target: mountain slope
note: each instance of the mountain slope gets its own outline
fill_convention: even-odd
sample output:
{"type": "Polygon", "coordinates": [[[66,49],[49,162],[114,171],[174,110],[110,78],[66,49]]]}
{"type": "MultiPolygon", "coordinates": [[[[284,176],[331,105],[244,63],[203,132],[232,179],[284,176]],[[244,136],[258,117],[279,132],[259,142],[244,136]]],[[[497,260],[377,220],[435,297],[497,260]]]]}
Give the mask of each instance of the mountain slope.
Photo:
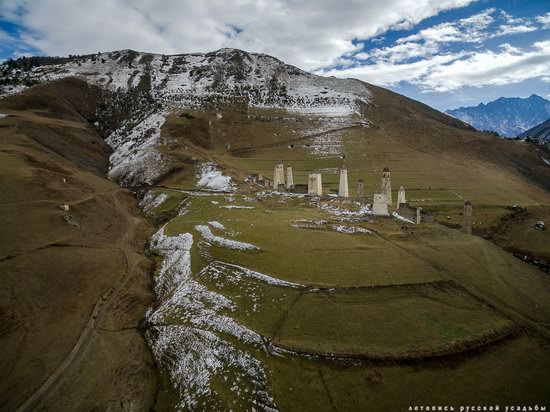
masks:
{"type": "Polygon", "coordinates": [[[503,136],[510,137],[514,137],[547,119],[550,115],[550,101],[534,94],[527,98],[501,98],[486,104],[481,103],[477,106],[467,107],[461,107],[457,109],[447,110],[446,113],[467,123],[479,130],[486,130],[496,132],[503,136]]]}
{"type": "Polygon", "coordinates": [[[519,137],[525,138],[529,138],[534,141],[543,146],[550,147],[550,118],[540,124],[522,133],[519,137]]]}
{"type": "MultiPolygon", "coordinates": [[[[29,207],[27,214],[4,214],[5,224],[23,228],[25,237],[6,240],[0,249],[7,256],[15,245],[27,252],[29,239],[57,240],[58,222],[34,192],[45,187],[43,196],[57,204],[74,195],[73,210],[85,236],[58,241],[41,252],[81,249],[102,261],[88,277],[91,285],[102,285],[121,273],[120,239],[128,223],[113,200],[117,186],[105,176],[133,190],[143,214],[158,225],[149,245],[156,264],[153,276],[156,299],[151,303],[140,236],[130,243],[138,274],[120,288],[129,295],[117,300],[85,362],[42,406],[46,409],[111,409],[148,410],[152,396],[151,361],[137,336],[138,317],[158,369],[159,390],[154,401],[156,410],[325,410],[329,406],[344,410],[404,409],[418,402],[418,391],[427,394],[422,403],[462,405],[475,397],[476,403],[547,404],[549,394],[537,383],[547,381],[550,369],[543,341],[549,336],[550,292],[546,275],[484,239],[457,231],[465,198],[474,202],[474,234],[494,225],[516,204],[545,211],[549,200],[550,167],[540,158],[547,151],[529,142],[500,139],[406,97],[363,82],[315,76],[264,55],[225,49],[213,53],[169,56],[124,51],[68,58],[31,58],[8,63],[2,76],[6,97],[0,101],[8,147],[2,149],[12,173],[24,175],[25,190],[5,179],[9,197],[20,196],[12,208],[29,207]],[[295,185],[305,185],[311,172],[321,173],[325,195],[338,189],[340,167],[347,166],[351,198],[309,197],[294,193],[277,193],[250,181],[251,173],[262,173],[269,181],[277,160],[293,167],[295,185]],[[421,208],[425,221],[420,227],[391,217],[373,217],[369,207],[374,193],[380,190],[380,171],[389,166],[394,189],[404,185],[410,205],[421,208]],[[73,174],[49,174],[44,182],[35,175],[36,162],[15,162],[11,156],[35,155],[35,150],[73,174]],[[83,192],[102,201],[81,210],[78,201],[88,202],[83,192]],[[364,182],[365,197],[355,200],[358,179],[364,182]],[[30,137],[9,134],[17,128],[34,130],[30,137]],[[33,228],[45,212],[45,230],[33,228]],[[71,190],[58,190],[63,175],[71,190]]],[[[70,265],[75,252],[42,273],[33,270],[38,264],[16,267],[18,278],[32,277],[41,287],[17,287],[20,278],[8,279],[16,299],[42,304],[45,292],[59,313],[74,306],[74,280],[62,281],[78,270],[70,265]]],[[[84,322],[74,322],[70,331],[57,326],[63,319],[55,322],[51,340],[33,339],[54,358],[39,372],[22,362],[0,393],[12,405],[20,404],[66,354],[84,322]],[[32,385],[18,378],[17,372],[32,376],[32,385]]],[[[20,348],[17,338],[33,327],[32,318],[41,314],[28,309],[28,323],[19,322],[10,331],[7,359],[20,348]]],[[[549,233],[532,229],[521,242],[522,253],[532,252],[531,243],[546,244],[549,233]]],[[[99,291],[81,296],[84,320],[99,291]]],[[[136,235],[152,234],[135,212],[136,235]]]]}
{"type": "Polygon", "coordinates": [[[53,409],[70,409],[76,400],[83,409],[118,407],[122,404],[137,402],[143,405],[152,403],[156,389],[151,356],[137,328],[144,309],[152,301],[146,260],[143,256],[144,239],[149,226],[139,217],[132,194],[107,179],[109,148],[91,124],[102,92],[80,80],[67,79],[41,86],[0,100],[0,163],[0,185],[2,192],[0,219],[4,236],[0,236],[0,276],[3,287],[0,293],[0,362],[3,366],[0,372],[0,409],[15,410],[29,400],[24,410],[42,409],[47,404],[53,409]],[[116,292],[112,289],[125,277],[126,269],[121,255],[123,238],[131,244],[123,249],[130,255],[132,282],[130,286],[116,292]],[[129,231],[124,213],[136,215],[135,230],[129,231]],[[30,397],[42,386],[45,390],[40,396],[30,397]],[[49,385],[48,378],[57,376],[49,385]]]}
{"type": "Polygon", "coordinates": [[[368,101],[368,91],[360,81],[320,77],[303,71],[264,54],[248,53],[235,49],[221,49],[214,52],[170,56],[136,52],[127,50],[70,58],[49,58],[43,61],[38,58],[18,61],[6,65],[2,82],[4,92],[17,91],[26,84],[49,81],[70,76],[84,77],[90,83],[118,92],[136,89],[149,93],[156,102],[203,106],[240,104],[267,107],[319,108],[352,111],[362,102],[368,101]]]}
{"type": "MultiPolygon", "coordinates": [[[[269,109],[279,109],[325,119],[326,128],[352,122],[362,122],[366,126],[372,121],[376,121],[378,127],[392,129],[396,135],[413,139],[408,143],[450,152],[448,156],[461,157],[468,156],[491,162],[500,157],[500,165],[517,171],[543,185],[547,185],[546,170],[535,162],[521,160],[530,150],[527,146],[509,146],[511,154],[506,150],[492,150],[492,145],[501,146],[506,144],[484,134],[474,133],[466,125],[417,102],[353,79],[326,78],[310,74],[264,54],[248,53],[234,49],[222,49],[211,53],[168,56],[144,53],[127,50],[66,58],[25,58],[5,64],[2,78],[3,92],[9,94],[35,83],[75,76],[101,88],[105,94],[96,111],[97,128],[114,151],[110,159],[110,176],[126,185],[150,184],[172,173],[175,167],[168,154],[156,149],[162,141],[161,130],[165,125],[166,116],[179,108],[191,108],[205,110],[246,110],[251,107],[269,109]],[[380,114],[380,119],[374,119],[369,112],[380,114]],[[379,91],[377,99],[373,99],[373,91],[379,91]],[[456,139],[440,138],[444,136],[457,136],[456,139]],[[433,135],[434,139],[420,143],[433,135]],[[407,125],[403,120],[408,118],[411,123],[407,125]]],[[[225,144],[235,147],[234,142],[226,140],[225,144]]],[[[289,135],[286,140],[297,137],[289,135]]]]}

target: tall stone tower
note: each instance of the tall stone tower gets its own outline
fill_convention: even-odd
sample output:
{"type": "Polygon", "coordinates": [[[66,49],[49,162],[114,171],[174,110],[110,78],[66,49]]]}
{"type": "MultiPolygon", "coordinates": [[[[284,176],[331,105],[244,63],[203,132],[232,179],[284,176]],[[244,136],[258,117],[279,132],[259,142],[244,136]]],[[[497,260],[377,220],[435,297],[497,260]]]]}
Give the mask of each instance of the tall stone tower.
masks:
{"type": "Polygon", "coordinates": [[[308,195],[319,196],[317,195],[322,195],[322,181],[321,174],[309,174],[308,183],[308,195]]]}
{"type": "Polygon", "coordinates": [[[400,206],[400,205],[406,203],[406,199],[405,190],[403,186],[400,186],[398,193],[397,204],[396,206],[398,210],[400,206]]]}
{"type": "Polygon", "coordinates": [[[287,170],[286,187],[287,189],[291,189],[294,188],[293,175],[292,168],[291,166],[287,166],[287,170]]]}
{"type": "Polygon", "coordinates": [[[373,197],[373,214],[377,216],[387,216],[389,215],[387,202],[384,193],[375,193],[373,197]]]}
{"type": "Polygon", "coordinates": [[[385,167],[384,167],[382,175],[381,188],[380,192],[386,196],[386,201],[388,206],[392,206],[392,193],[391,188],[390,171],[388,166],[387,166],[385,167]]]}
{"type": "Polygon", "coordinates": [[[356,193],[357,199],[362,200],[363,200],[364,196],[364,184],[363,179],[359,179],[357,182],[357,188],[356,193]]]}
{"type": "Polygon", "coordinates": [[[347,170],[345,166],[343,166],[340,170],[339,188],[338,195],[342,197],[349,197],[348,179],[347,170]]]}
{"type": "Polygon", "coordinates": [[[471,234],[472,232],[472,206],[471,201],[467,200],[464,202],[463,219],[462,232],[466,234],[471,234]]]}
{"type": "Polygon", "coordinates": [[[280,184],[284,185],[285,184],[284,173],[284,166],[282,162],[280,162],[275,166],[274,173],[273,186],[274,190],[277,190],[280,184]]]}

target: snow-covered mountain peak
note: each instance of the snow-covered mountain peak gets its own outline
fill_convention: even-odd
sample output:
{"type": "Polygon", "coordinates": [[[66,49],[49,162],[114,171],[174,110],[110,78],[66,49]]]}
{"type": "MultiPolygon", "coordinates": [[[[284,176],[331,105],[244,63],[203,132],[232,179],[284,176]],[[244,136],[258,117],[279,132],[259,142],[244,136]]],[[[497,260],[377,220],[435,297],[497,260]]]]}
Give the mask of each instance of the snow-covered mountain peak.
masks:
{"type": "Polygon", "coordinates": [[[88,82],[114,92],[137,90],[147,93],[158,103],[173,106],[198,106],[236,103],[260,107],[305,108],[333,108],[340,113],[344,108],[350,112],[357,112],[361,104],[369,102],[369,91],[364,83],[350,79],[326,78],[308,73],[266,54],[250,53],[237,49],[225,48],[212,52],[175,55],[163,55],[124,50],[81,56],[70,56],[66,58],[27,58],[5,64],[3,94],[8,94],[19,91],[24,85],[50,81],[71,76],[82,78],[88,82]]]}

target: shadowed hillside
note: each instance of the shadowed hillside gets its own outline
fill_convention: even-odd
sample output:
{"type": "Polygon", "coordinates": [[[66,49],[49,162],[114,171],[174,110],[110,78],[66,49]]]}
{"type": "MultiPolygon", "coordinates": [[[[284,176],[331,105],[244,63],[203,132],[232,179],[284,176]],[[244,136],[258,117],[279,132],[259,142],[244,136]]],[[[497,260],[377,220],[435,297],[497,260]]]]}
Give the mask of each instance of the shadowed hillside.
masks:
{"type": "Polygon", "coordinates": [[[0,243],[0,274],[3,286],[0,296],[0,342],[1,348],[0,395],[2,410],[14,410],[26,401],[25,408],[33,411],[38,404],[67,409],[76,402],[83,408],[148,405],[154,396],[155,386],[151,357],[136,327],[151,298],[146,260],[143,256],[144,236],[150,226],[132,215],[139,216],[132,195],[106,179],[109,148],[91,125],[100,91],[81,81],[68,79],[51,85],[41,86],[0,101],[0,112],[7,114],[0,122],[1,189],[0,217],[3,233],[0,243]],[[131,285],[119,288],[128,276],[132,277],[131,285]],[[123,258],[122,251],[128,254],[129,267],[123,258]]]}

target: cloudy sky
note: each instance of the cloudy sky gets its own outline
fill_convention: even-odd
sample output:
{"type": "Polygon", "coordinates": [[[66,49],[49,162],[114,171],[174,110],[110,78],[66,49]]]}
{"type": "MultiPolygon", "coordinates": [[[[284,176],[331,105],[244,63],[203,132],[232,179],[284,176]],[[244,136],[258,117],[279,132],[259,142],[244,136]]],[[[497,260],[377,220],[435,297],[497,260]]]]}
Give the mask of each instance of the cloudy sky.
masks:
{"type": "Polygon", "coordinates": [[[393,90],[424,102],[441,110],[486,102],[502,96],[528,97],[532,92],[550,99],[550,0],[220,0],[0,0],[0,59],[29,55],[68,55],[129,48],[137,50],[167,54],[210,51],[223,47],[233,47],[272,55],[286,62],[321,75],[358,78],[393,90]]]}

